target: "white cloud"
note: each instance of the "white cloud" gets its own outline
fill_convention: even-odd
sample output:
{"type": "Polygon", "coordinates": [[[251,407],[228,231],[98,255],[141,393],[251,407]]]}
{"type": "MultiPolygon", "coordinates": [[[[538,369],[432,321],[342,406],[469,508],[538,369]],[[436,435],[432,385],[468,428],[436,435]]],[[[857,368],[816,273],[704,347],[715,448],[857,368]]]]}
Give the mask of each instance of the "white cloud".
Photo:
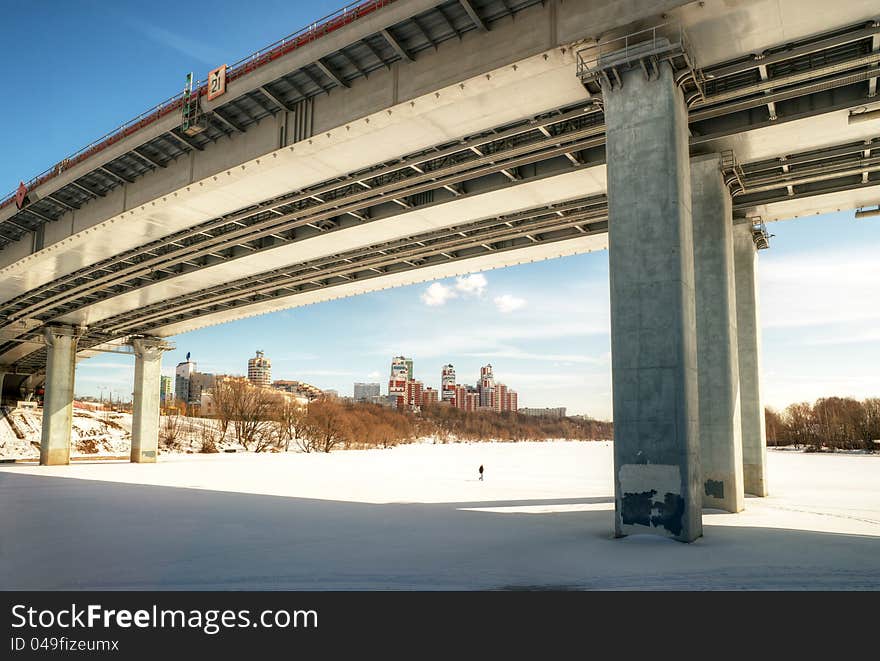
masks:
{"type": "Polygon", "coordinates": [[[509,294],[505,294],[494,298],[494,302],[498,310],[503,313],[509,313],[524,307],[526,303],[525,299],[519,298],[509,294]]]}
{"type": "Polygon", "coordinates": [[[448,300],[458,295],[449,287],[439,282],[434,282],[421,294],[421,300],[427,305],[433,307],[444,305],[448,300]]]}
{"type": "Polygon", "coordinates": [[[381,375],[379,371],[371,371],[367,376],[367,378],[374,379],[379,378],[381,375]]]}
{"type": "Polygon", "coordinates": [[[466,295],[483,296],[488,283],[486,277],[480,273],[464,276],[456,277],[456,289],[466,295]]]}

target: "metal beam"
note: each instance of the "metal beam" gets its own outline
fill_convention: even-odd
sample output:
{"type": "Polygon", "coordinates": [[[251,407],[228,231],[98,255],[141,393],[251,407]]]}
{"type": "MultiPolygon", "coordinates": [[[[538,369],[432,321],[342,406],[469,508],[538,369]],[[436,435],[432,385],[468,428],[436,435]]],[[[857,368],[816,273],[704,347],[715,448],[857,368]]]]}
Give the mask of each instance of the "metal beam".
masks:
{"type": "Polygon", "coordinates": [[[419,32],[428,43],[429,44],[436,49],[437,45],[430,37],[427,32],[415,16],[410,19],[416,27],[419,32]]]}
{"type": "Polygon", "coordinates": [[[121,182],[128,183],[134,183],[134,180],[114,172],[105,166],[99,166],[98,169],[108,174],[116,179],[121,182]]]}
{"type": "Polygon", "coordinates": [[[16,221],[11,218],[8,218],[0,224],[0,228],[4,225],[9,225],[15,228],[25,232],[33,232],[34,230],[25,226],[20,224],[16,221]]]}
{"type": "Polygon", "coordinates": [[[390,64],[386,62],[380,54],[369,42],[365,40],[360,40],[364,45],[383,66],[390,69],[390,64]]]}
{"type": "Polygon", "coordinates": [[[231,120],[222,114],[218,108],[212,111],[214,116],[218,119],[225,125],[237,132],[242,133],[244,132],[244,129],[235,122],[231,120]]]}
{"type": "Polygon", "coordinates": [[[105,195],[104,193],[100,193],[91,190],[76,181],[71,181],[70,184],[78,188],[88,194],[94,197],[104,197],[105,195]]]}
{"type": "Polygon", "coordinates": [[[169,135],[185,147],[200,150],[198,151],[203,151],[203,147],[200,146],[189,139],[181,135],[178,135],[174,130],[170,130],[165,135],[169,135]]]}
{"type": "Polygon", "coordinates": [[[303,74],[305,76],[315,85],[320,89],[322,93],[326,93],[329,91],[311,74],[310,74],[306,68],[299,69],[303,74]]]}
{"type": "Polygon", "coordinates": [[[754,59],[727,65],[722,64],[715,67],[709,67],[703,71],[708,79],[715,79],[733,75],[756,68],[760,65],[766,66],[823,50],[829,49],[864,39],[880,33],[880,22],[866,27],[824,39],[809,42],[794,48],[781,51],[754,59]]]}
{"type": "Polygon", "coordinates": [[[29,206],[22,210],[33,215],[45,222],[52,222],[54,220],[32,209],[29,206]]]}
{"type": "MultiPolygon", "coordinates": [[[[871,77],[868,82],[868,97],[873,99],[877,94],[877,77],[871,77]]],[[[873,34],[871,45],[872,52],[876,52],[880,51],[880,34],[873,34]]]]}
{"type": "Polygon", "coordinates": [[[379,32],[388,43],[402,59],[412,63],[414,59],[389,31],[388,29],[383,29],[379,32]]]}
{"type": "Polygon", "coordinates": [[[459,0],[460,3],[477,28],[481,31],[486,32],[490,29],[488,27],[480,17],[474,8],[468,0],[459,0]]]}
{"type": "Polygon", "coordinates": [[[345,87],[349,87],[349,84],[344,81],[341,76],[328,65],[326,64],[319,58],[314,63],[320,70],[338,86],[345,87]]]}
{"type": "Polygon", "coordinates": [[[442,7],[443,6],[438,6],[437,11],[445,23],[453,33],[460,39],[462,35],[456,29],[450,18],[447,15],[442,7]]]}
{"type": "Polygon", "coordinates": [[[303,100],[307,99],[308,96],[293,79],[292,74],[284,78],[284,79],[303,100]]]}
{"type": "Polygon", "coordinates": [[[152,165],[159,168],[165,168],[168,167],[164,164],[143,153],[136,148],[135,148],[129,153],[131,153],[152,165]]]}
{"type": "Polygon", "coordinates": [[[259,91],[271,101],[283,110],[288,111],[292,109],[277,96],[267,89],[266,86],[259,86],[259,91]]]}
{"type": "Polygon", "coordinates": [[[361,68],[354,59],[350,56],[343,50],[338,50],[337,54],[346,60],[347,63],[357,71],[359,75],[363,77],[367,77],[367,74],[361,68]]]}
{"type": "MultiPolygon", "coordinates": [[[[772,101],[767,104],[769,113],[769,117],[771,121],[775,121],[777,118],[776,108],[775,103],[772,101]]],[[[769,77],[767,67],[764,65],[760,65],[758,68],[759,76],[762,81],[767,81],[769,77]]]]}
{"type": "Polygon", "coordinates": [[[65,202],[55,197],[54,198],[54,194],[49,194],[46,198],[55,202],[61,206],[67,209],[72,211],[76,210],[80,208],[79,206],[75,206],[65,202]]]}

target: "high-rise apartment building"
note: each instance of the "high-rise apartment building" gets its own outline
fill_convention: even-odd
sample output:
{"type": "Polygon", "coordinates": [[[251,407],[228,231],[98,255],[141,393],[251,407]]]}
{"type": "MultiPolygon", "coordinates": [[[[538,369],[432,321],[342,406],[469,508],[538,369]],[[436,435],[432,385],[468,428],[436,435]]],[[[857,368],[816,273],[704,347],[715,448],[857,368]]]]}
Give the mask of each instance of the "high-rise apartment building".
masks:
{"type": "Polygon", "coordinates": [[[402,356],[397,356],[392,359],[389,383],[389,396],[405,396],[406,386],[406,382],[414,378],[413,371],[413,359],[402,356]]]}
{"type": "Polygon", "coordinates": [[[271,363],[270,359],[266,358],[263,351],[257,350],[255,357],[248,360],[248,379],[252,384],[262,387],[269,387],[271,380],[271,363]]]}
{"type": "Polygon", "coordinates": [[[493,408],[498,412],[517,411],[518,396],[516,392],[508,388],[504,383],[496,383],[493,399],[493,408]]]}
{"type": "Polygon", "coordinates": [[[165,406],[170,405],[174,397],[174,382],[172,377],[163,375],[160,378],[160,405],[165,406]]]}
{"type": "Polygon", "coordinates": [[[457,408],[467,411],[476,411],[480,406],[480,395],[479,391],[471,386],[456,384],[455,389],[455,397],[452,404],[457,408]]]}
{"type": "Polygon", "coordinates": [[[429,387],[423,390],[422,395],[422,406],[428,406],[437,404],[439,400],[439,392],[429,387]]]}
{"type": "Polygon", "coordinates": [[[353,392],[353,399],[356,401],[371,401],[375,398],[380,396],[380,383],[354,383],[353,392]]]}
{"type": "Polygon", "coordinates": [[[480,380],[478,384],[478,391],[480,395],[480,406],[487,407],[492,407],[495,387],[494,375],[491,363],[481,368],[480,380]]]}
{"type": "Polygon", "coordinates": [[[441,397],[442,401],[449,402],[453,401],[455,397],[455,390],[456,376],[454,368],[452,364],[447,364],[442,367],[441,376],[441,397]]]}
{"type": "Polygon", "coordinates": [[[178,401],[189,402],[189,387],[191,376],[196,371],[196,363],[190,360],[190,355],[188,352],[186,362],[181,362],[176,366],[175,373],[174,398],[178,401]]]}
{"type": "Polygon", "coordinates": [[[405,404],[412,408],[416,408],[422,406],[422,396],[424,388],[422,381],[410,380],[406,381],[405,404]]]}
{"type": "Polygon", "coordinates": [[[202,392],[214,387],[215,378],[213,374],[196,372],[196,363],[191,360],[188,352],[186,361],[178,364],[175,371],[174,398],[189,404],[200,404],[202,392]]]}

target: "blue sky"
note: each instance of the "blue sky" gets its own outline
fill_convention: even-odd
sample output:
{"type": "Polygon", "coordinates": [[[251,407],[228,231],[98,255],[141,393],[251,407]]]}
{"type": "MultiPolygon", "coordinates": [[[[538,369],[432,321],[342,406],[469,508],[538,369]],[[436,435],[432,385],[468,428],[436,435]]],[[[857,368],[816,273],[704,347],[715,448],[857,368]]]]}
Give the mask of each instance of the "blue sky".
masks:
{"type": "MultiPolygon", "coordinates": [[[[438,388],[441,364],[453,362],[460,382],[475,383],[481,364],[493,363],[497,378],[520,392],[520,406],[567,406],[571,412],[608,418],[611,414],[607,252],[601,252],[485,272],[459,281],[453,278],[304,307],[181,335],[163,363],[167,374],[190,350],[202,371],[245,373],[248,358],[259,348],[272,359],[274,378],[298,379],[349,394],[354,381],[387,381],[391,357],[401,353],[414,358],[416,377],[438,388]]],[[[258,10],[248,3],[214,2],[210,18],[179,3],[151,2],[147,13],[142,3],[15,1],[3,3],[5,32],[0,48],[6,76],[5,89],[15,90],[14,101],[0,104],[4,159],[0,159],[0,191],[7,191],[180,89],[189,70],[199,78],[219,63],[230,63],[337,8],[338,2],[261,2],[258,10]]],[[[764,401],[776,407],[825,395],[880,396],[880,217],[855,221],[852,211],[771,224],[772,248],[761,253],[760,266],[764,401]]],[[[106,354],[82,362],[77,369],[77,393],[131,396],[133,358],[106,354]]]]}

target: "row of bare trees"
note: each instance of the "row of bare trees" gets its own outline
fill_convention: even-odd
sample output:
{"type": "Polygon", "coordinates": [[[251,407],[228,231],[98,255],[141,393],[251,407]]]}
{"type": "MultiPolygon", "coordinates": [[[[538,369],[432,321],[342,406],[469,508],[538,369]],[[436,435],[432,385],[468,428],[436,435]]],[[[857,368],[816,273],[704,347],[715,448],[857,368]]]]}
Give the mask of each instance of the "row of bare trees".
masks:
{"type": "Polygon", "coordinates": [[[862,449],[871,452],[878,448],[874,441],[880,439],[880,398],[870,398],[862,401],[844,397],[819,398],[814,404],[806,402],[792,404],[779,413],[771,408],[764,409],[768,445],[786,446],[791,445],[817,451],[824,448],[849,450],[862,449]]]}
{"type": "Polygon", "coordinates": [[[163,416],[160,432],[163,445],[171,449],[194,444],[200,452],[216,452],[221,442],[229,439],[249,451],[257,452],[298,450],[304,452],[328,452],[340,446],[352,448],[388,447],[413,439],[414,427],[409,416],[375,405],[360,405],[345,403],[336,398],[320,398],[304,405],[294,399],[267,389],[255,387],[243,379],[228,379],[216,384],[212,392],[212,407],[216,420],[175,415],[163,416]]]}
{"type": "Polygon", "coordinates": [[[163,416],[160,433],[164,447],[179,449],[187,445],[201,452],[217,452],[223,441],[233,441],[246,450],[257,452],[276,451],[327,452],[340,447],[352,449],[387,448],[422,437],[432,436],[444,443],[450,440],[543,440],[551,438],[586,440],[611,439],[613,435],[612,423],[576,418],[551,419],[526,416],[515,413],[466,412],[447,406],[426,406],[420,414],[398,411],[375,404],[345,402],[333,397],[319,398],[304,405],[293,399],[267,389],[255,387],[243,379],[227,379],[216,384],[212,396],[213,420],[175,415],[163,416]]]}
{"type": "Polygon", "coordinates": [[[434,435],[444,442],[450,439],[481,441],[491,440],[514,441],[538,441],[550,439],[587,440],[609,440],[613,438],[613,423],[578,417],[553,418],[523,415],[516,412],[466,412],[450,406],[430,406],[423,409],[421,415],[423,421],[422,432],[434,435]]]}

